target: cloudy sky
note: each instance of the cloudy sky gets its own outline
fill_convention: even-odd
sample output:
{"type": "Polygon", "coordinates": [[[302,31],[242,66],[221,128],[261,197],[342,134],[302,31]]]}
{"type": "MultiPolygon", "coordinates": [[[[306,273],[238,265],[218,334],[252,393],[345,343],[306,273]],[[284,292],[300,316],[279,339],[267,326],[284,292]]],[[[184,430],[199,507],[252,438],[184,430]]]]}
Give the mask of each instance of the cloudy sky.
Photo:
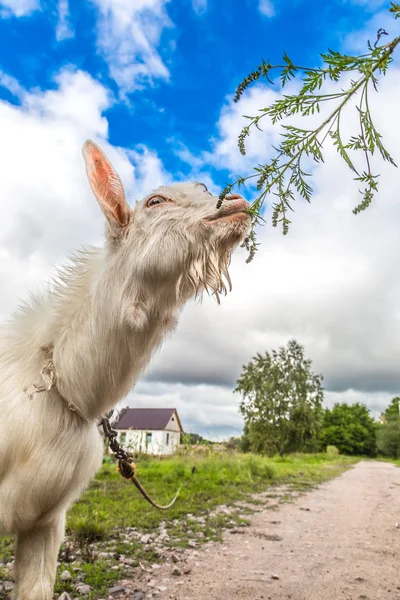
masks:
{"type": "MultiPolygon", "coordinates": [[[[189,179],[205,182],[216,193],[235,176],[249,174],[253,165],[270,158],[277,132],[268,125],[250,141],[246,159],[239,154],[236,140],[246,114],[254,114],[280,95],[279,86],[254,85],[236,106],[231,101],[236,84],[264,58],[278,63],[284,50],[299,64],[319,65],[318,53],[329,48],[362,52],[368,39],[375,40],[379,26],[398,36],[399,24],[387,15],[387,3],[376,0],[333,0],[324,4],[315,0],[169,0],[0,0],[0,206],[0,316],[2,320],[73,248],[102,241],[103,221],[85,178],[80,149],[87,136],[100,143],[121,175],[132,204],[161,183],[189,179]]],[[[297,204],[288,237],[272,227],[268,206],[265,213],[266,225],[259,230],[260,251],[249,266],[244,251],[238,250],[232,264],[233,291],[218,307],[211,297],[187,306],[177,332],[168,340],[127,402],[132,406],[177,407],[186,430],[217,438],[240,434],[242,425],[238,410],[239,398],[231,392],[243,366],[255,353],[279,347],[293,337],[303,344],[317,371],[325,375],[326,403],[362,401],[377,415],[394,394],[400,393],[400,171],[380,164],[380,195],[369,210],[355,218],[351,211],[360,198],[350,174],[328,146],[325,164],[313,171],[315,194],[312,205],[297,204]]],[[[393,155],[400,163],[400,126],[398,118],[400,66],[392,65],[374,100],[376,123],[393,155]]],[[[244,194],[254,199],[251,187],[244,194]]],[[[351,115],[345,125],[353,126],[351,115]]]]}

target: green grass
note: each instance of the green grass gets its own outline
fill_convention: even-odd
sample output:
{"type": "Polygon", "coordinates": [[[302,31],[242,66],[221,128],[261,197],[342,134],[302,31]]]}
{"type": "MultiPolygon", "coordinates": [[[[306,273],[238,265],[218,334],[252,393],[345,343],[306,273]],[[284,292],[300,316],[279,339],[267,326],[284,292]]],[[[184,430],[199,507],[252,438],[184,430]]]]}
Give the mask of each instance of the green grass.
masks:
{"type": "MultiPolygon", "coordinates": [[[[115,464],[105,463],[88,489],[70,509],[67,518],[67,537],[82,554],[75,575],[79,574],[84,582],[94,587],[88,598],[105,597],[108,587],[124,577],[134,577],[134,569],[140,563],[151,563],[160,560],[156,549],[137,540],[124,537],[125,527],[135,527],[142,534],[156,532],[163,521],[170,539],[164,544],[171,548],[189,546],[191,540],[201,543],[209,540],[220,541],[224,529],[248,525],[246,516],[263,507],[273,510],[278,508],[279,502],[291,501],[291,493],[309,489],[320,483],[336,476],[357,462],[357,458],[323,454],[306,455],[300,454],[272,459],[250,454],[212,454],[206,457],[192,457],[178,456],[167,459],[142,460],[137,466],[137,475],[144,486],[157,503],[167,504],[174,495],[178,487],[182,485],[182,491],[175,505],[167,511],[158,511],[149,505],[130,482],[123,479],[116,470],[115,464]],[[128,567],[111,558],[90,560],[90,543],[98,551],[109,551],[131,558],[132,564],[128,567]],[[220,504],[234,508],[237,501],[245,501],[247,506],[220,513],[214,511],[220,504]],[[251,497],[257,492],[268,492],[264,499],[251,497]],[[278,484],[287,484],[283,495],[279,493],[278,484]],[[111,569],[119,564],[121,569],[111,569]],[[193,465],[197,469],[192,476],[193,465]],[[275,497],[272,502],[266,496],[275,497]]],[[[57,593],[67,591],[78,596],[69,582],[60,581],[59,575],[65,568],[73,572],[77,564],[62,564],[59,569],[55,589],[57,593]]],[[[12,559],[12,540],[3,537],[0,541],[0,558],[12,559]]]]}
{"type": "Polygon", "coordinates": [[[400,458],[394,459],[396,458],[382,457],[384,456],[379,456],[375,458],[374,459],[374,460],[382,462],[386,462],[394,464],[399,467],[400,467],[400,458]]]}
{"type": "Polygon", "coordinates": [[[172,521],[188,514],[203,514],[221,504],[231,505],[239,499],[244,499],[251,493],[259,492],[272,485],[283,483],[290,483],[298,488],[303,489],[334,477],[359,460],[341,456],[329,456],[325,454],[304,455],[300,454],[270,459],[251,454],[239,455],[226,456],[211,456],[204,458],[180,457],[163,460],[145,461],[138,465],[137,473],[140,480],[152,497],[160,504],[168,503],[180,485],[184,485],[175,505],[167,511],[157,511],[146,502],[130,482],[122,479],[115,469],[115,465],[105,464],[88,490],[69,511],[67,522],[67,531],[72,532],[81,529],[84,522],[91,521],[107,532],[115,528],[134,527],[150,531],[162,521],[172,521]],[[196,472],[191,476],[192,466],[196,466],[196,472]]]}

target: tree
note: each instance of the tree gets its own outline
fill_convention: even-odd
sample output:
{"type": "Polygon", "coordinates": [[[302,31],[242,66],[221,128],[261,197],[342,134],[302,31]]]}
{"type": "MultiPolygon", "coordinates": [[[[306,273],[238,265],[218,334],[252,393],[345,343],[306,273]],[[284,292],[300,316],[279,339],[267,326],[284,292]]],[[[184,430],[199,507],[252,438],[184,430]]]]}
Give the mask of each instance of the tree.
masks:
{"type": "Polygon", "coordinates": [[[336,446],[341,454],[354,455],[376,456],[376,425],[374,419],[371,417],[369,409],[364,405],[357,403],[350,405],[343,403],[336,403],[332,410],[326,409],[324,413],[324,421],[321,439],[322,444],[325,448],[329,445],[336,446]]]}
{"type": "Polygon", "coordinates": [[[239,448],[242,452],[246,453],[251,451],[251,443],[250,436],[249,427],[247,423],[244,423],[243,433],[240,439],[240,443],[239,448]]]}
{"type": "Polygon", "coordinates": [[[322,407],[323,397],[322,376],[311,372],[311,361],[305,359],[303,347],[296,340],[290,340],[286,347],[282,347],[277,351],[273,350],[262,355],[258,354],[243,368],[241,376],[238,380],[235,392],[242,394],[243,398],[239,408],[245,420],[245,447],[257,452],[264,452],[270,455],[277,453],[281,455],[291,451],[312,451],[318,447],[322,418],[322,407]]]}
{"type": "Polygon", "coordinates": [[[183,443],[187,445],[212,444],[213,442],[208,441],[199,434],[195,433],[187,433],[183,435],[183,443]]]}
{"type": "Polygon", "coordinates": [[[387,421],[387,423],[378,425],[377,430],[377,447],[378,453],[386,457],[397,459],[400,458],[400,419],[387,421]]]}
{"type": "MultiPolygon", "coordinates": [[[[238,101],[245,90],[253,83],[263,78],[275,85],[271,78],[274,72],[279,73],[282,90],[289,81],[297,77],[302,81],[299,93],[284,95],[270,106],[261,108],[256,116],[245,116],[248,121],[239,135],[238,144],[242,155],[246,152],[245,141],[254,129],[261,129],[262,119],[269,118],[274,126],[280,123],[286,118],[297,114],[305,119],[319,113],[321,109],[334,105],[317,126],[301,127],[290,124],[282,125],[282,142],[274,149],[275,153],[268,163],[254,167],[255,174],[240,178],[226,186],[220,195],[219,204],[235,185],[242,186],[247,180],[255,178],[257,189],[260,193],[250,210],[253,221],[253,229],[245,244],[250,253],[248,261],[252,259],[257,248],[254,225],[260,221],[260,212],[265,199],[271,193],[278,198],[273,207],[272,226],[282,223],[283,233],[287,234],[290,222],[288,215],[297,196],[310,202],[313,191],[309,181],[310,160],[316,163],[323,162],[323,146],[328,138],[332,141],[337,151],[353,173],[353,178],[364,187],[360,191],[363,200],[352,210],[356,214],[368,208],[378,188],[378,174],[373,172],[372,161],[376,153],[396,167],[395,162],[383,144],[381,135],[376,128],[371,114],[369,98],[371,91],[378,91],[379,76],[385,75],[392,60],[393,53],[400,44],[400,36],[394,38],[388,43],[380,45],[381,39],[389,34],[381,28],[373,45],[369,42],[365,53],[357,56],[346,55],[330,50],[322,55],[322,67],[306,67],[295,64],[284,52],[282,64],[274,65],[265,60],[241,82],[236,91],[234,102],[238,101]],[[349,107],[358,95],[359,100],[356,104],[358,132],[345,138],[341,125],[341,118],[345,108],[349,107]],[[364,169],[357,168],[354,155],[363,155],[364,169]],[[322,93],[323,86],[342,83],[322,93]]],[[[390,10],[395,19],[400,18],[400,5],[392,2],[390,10]]]]}
{"type": "Polygon", "coordinates": [[[400,398],[396,396],[391,401],[387,408],[381,415],[381,422],[377,428],[377,446],[378,452],[384,456],[392,458],[400,458],[400,421],[399,404],[400,398]]]}
{"type": "Polygon", "coordinates": [[[385,422],[397,420],[400,420],[400,416],[399,403],[400,399],[398,396],[394,397],[389,405],[386,409],[381,415],[382,420],[385,422]]]}

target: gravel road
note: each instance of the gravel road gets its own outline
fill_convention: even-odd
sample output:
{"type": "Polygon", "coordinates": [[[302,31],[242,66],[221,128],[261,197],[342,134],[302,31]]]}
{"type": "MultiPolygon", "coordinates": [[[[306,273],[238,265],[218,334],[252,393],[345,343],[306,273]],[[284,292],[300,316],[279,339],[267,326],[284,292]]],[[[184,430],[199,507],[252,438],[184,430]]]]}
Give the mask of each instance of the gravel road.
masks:
{"type": "MultiPolygon", "coordinates": [[[[181,600],[351,600],[400,600],[400,529],[397,522],[400,518],[400,469],[390,464],[376,461],[362,461],[354,467],[335,479],[297,498],[293,503],[280,505],[277,511],[263,510],[251,516],[251,527],[236,530],[236,534],[226,532],[223,544],[213,544],[198,551],[187,552],[182,558],[182,570],[191,573],[173,576],[171,564],[163,566],[152,575],[151,589],[159,591],[157,597],[181,600]]],[[[152,597],[148,588],[146,597],[152,597]]]]}

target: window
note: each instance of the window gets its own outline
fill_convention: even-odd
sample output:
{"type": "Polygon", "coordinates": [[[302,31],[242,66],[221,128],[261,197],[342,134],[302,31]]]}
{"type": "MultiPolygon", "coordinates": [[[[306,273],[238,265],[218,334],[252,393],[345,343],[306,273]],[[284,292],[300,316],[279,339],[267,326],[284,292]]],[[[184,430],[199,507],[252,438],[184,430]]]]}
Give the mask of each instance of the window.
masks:
{"type": "Polygon", "coordinates": [[[146,445],[147,447],[150,443],[151,445],[152,439],[152,433],[150,432],[146,432],[146,445]]]}
{"type": "Polygon", "coordinates": [[[171,434],[167,433],[166,436],[166,445],[169,445],[169,435],[171,434]]]}
{"type": "Polygon", "coordinates": [[[120,436],[120,444],[123,445],[126,443],[126,433],[121,433],[120,436]]]}

